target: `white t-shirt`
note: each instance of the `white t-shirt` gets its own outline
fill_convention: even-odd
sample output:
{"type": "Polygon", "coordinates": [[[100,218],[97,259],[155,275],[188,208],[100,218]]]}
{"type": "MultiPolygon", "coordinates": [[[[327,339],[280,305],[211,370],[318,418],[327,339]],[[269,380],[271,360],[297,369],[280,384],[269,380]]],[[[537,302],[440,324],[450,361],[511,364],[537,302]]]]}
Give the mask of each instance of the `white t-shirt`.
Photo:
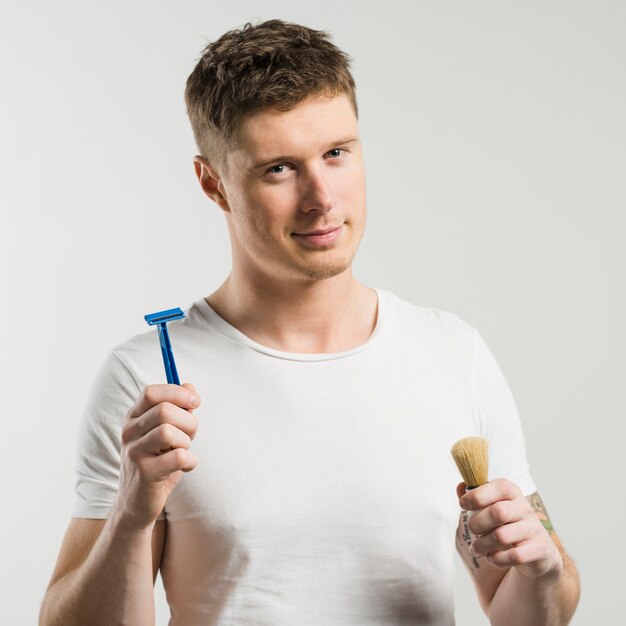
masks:
{"type": "MultiPolygon", "coordinates": [[[[519,485],[525,496],[536,490],[528,469],[517,407],[497,363],[476,329],[451,313],[409,304],[388,290],[378,289],[378,313],[375,331],[365,343],[346,352],[319,354],[287,353],[258,344],[219,317],[203,298],[190,307],[184,319],[168,325],[181,382],[192,382],[203,400],[196,412],[201,425],[191,447],[200,461],[193,471],[184,475],[166,503],[167,537],[161,572],[172,615],[170,625],[271,626],[389,626],[407,624],[446,626],[454,624],[453,585],[455,533],[460,513],[454,487],[461,481],[450,455],[451,445],[462,436],[481,435],[490,443],[490,478],[505,477],[519,485]]],[[[146,385],[166,382],[155,328],[120,344],[109,353],[91,389],[80,429],[74,518],[106,518],[115,497],[119,473],[120,433],[125,414],[146,385]]]]}

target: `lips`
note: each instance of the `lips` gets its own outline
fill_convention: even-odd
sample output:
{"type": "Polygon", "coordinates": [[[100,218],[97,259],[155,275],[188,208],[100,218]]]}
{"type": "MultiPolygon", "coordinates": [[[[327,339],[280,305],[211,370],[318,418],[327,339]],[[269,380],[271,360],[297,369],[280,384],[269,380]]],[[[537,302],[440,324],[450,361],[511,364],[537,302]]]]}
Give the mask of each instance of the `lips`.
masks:
{"type": "Polygon", "coordinates": [[[339,226],[327,228],[319,229],[303,233],[295,233],[293,234],[306,236],[317,235],[324,235],[332,232],[337,230],[342,227],[341,226],[340,224],[339,226]]]}
{"type": "Polygon", "coordinates": [[[293,233],[292,235],[296,241],[309,248],[324,248],[335,245],[337,243],[342,239],[343,228],[343,224],[334,228],[324,228],[318,229],[301,234],[297,233],[293,233]]]}

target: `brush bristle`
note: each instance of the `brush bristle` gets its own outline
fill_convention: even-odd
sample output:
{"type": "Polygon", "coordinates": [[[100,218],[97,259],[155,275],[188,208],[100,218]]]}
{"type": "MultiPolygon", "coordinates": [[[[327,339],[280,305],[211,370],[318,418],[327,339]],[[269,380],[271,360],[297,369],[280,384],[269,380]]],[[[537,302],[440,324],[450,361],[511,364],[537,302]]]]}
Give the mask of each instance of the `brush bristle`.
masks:
{"type": "Polygon", "coordinates": [[[471,488],[480,486],[488,482],[488,441],[480,437],[467,437],[456,442],[451,449],[452,456],[466,485],[471,488]]]}

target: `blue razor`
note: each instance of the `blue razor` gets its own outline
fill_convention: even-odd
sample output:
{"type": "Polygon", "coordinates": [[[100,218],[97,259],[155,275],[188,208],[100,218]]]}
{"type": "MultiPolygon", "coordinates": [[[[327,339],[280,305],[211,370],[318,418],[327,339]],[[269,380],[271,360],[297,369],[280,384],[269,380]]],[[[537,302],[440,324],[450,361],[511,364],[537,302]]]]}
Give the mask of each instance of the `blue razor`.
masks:
{"type": "Polygon", "coordinates": [[[179,307],[150,314],[144,316],[145,321],[150,325],[158,325],[158,331],[162,354],[168,383],[180,385],[180,381],[178,375],[173,354],[170,340],[166,324],[174,320],[184,318],[184,313],[179,307]]]}

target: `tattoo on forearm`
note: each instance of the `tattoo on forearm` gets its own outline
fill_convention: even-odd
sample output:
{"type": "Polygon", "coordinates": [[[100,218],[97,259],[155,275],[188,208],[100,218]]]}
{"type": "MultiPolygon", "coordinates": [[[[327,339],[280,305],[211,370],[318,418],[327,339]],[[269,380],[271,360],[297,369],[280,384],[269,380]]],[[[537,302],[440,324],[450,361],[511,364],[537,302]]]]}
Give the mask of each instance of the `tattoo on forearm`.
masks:
{"type": "Polygon", "coordinates": [[[469,565],[472,572],[480,567],[478,557],[472,556],[469,552],[469,547],[473,540],[473,537],[468,526],[469,514],[467,511],[463,511],[461,516],[462,530],[460,526],[457,532],[458,540],[465,545],[467,549],[468,555],[471,559],[473,565],[469,565]]]}
{"type": "Polygon", "coordinates": [[[534,510],[545,529],[550,533],[554,532],[554,528],[541,498],[537,492],[536,492],[527,497],[527,498],[533,510],[534,510]]]}

